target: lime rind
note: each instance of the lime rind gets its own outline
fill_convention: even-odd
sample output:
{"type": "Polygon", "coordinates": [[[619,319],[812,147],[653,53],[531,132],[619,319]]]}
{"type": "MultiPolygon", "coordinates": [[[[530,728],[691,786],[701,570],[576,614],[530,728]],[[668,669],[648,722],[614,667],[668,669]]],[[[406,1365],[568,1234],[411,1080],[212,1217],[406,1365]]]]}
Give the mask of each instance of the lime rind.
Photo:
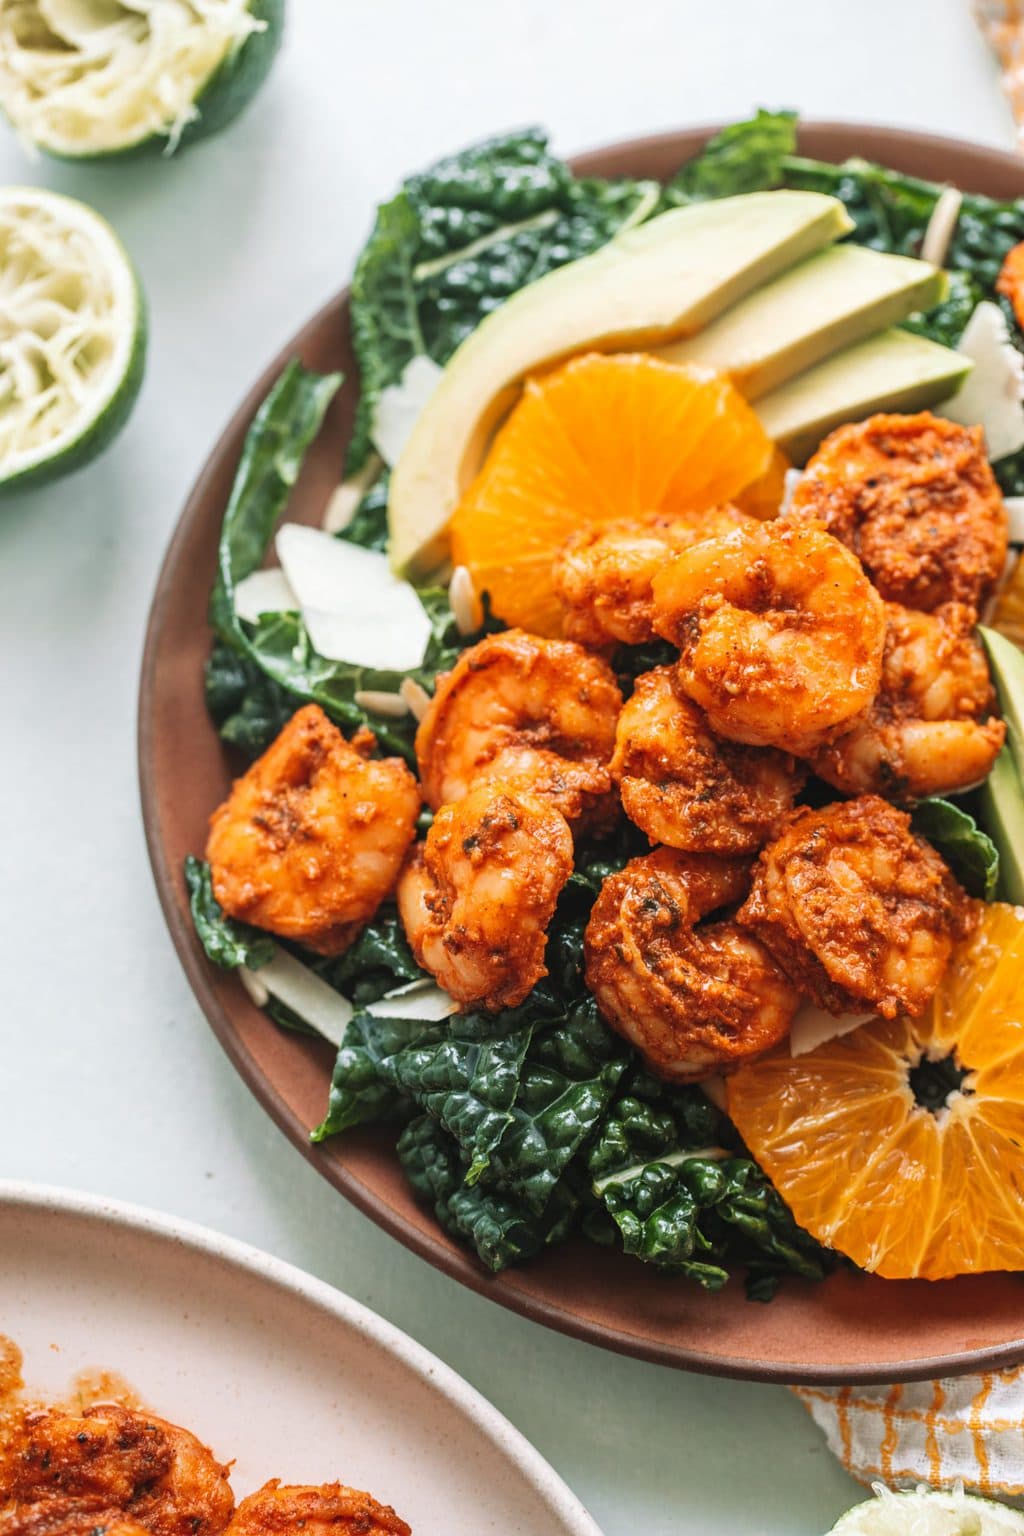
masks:
{"type": "Polygon", "coordinates": [[[92,210],[76,201],[41,188],[0,188],[0,491],[41,483],[82,466],[104,449],[125,423],[139,393],[145,366],[147,327],[143,294],[131,261],[110,226],[92,210]]]}
{"type": "Polygon", "coordinates": [[[913,1491],[893,1492],[875,1484],[875,1497],[850,1509],[833,1527],[830,1536],[1024,1536],[1024,1515],[992,1501],[966,1494],[959,1487],[951,1491],[931,1491],[922,1485],[913,1491]]]}
{"type": "Polygon", "coordinates": [[[61,159],[87,160],[167,154],[220,130],[243,110],[266,78],[282,39],[285,0],[6,0],[0,7],[0,105],[25,142],[61,159]]]}

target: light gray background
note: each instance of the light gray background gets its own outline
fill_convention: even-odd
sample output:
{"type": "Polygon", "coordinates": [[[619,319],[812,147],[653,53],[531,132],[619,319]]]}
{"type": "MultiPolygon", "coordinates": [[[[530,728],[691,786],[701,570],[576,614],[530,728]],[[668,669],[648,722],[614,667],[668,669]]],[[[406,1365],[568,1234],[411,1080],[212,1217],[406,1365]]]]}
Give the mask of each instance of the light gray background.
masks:
{"type": "Polygon", "coordinates": [[[539,120],[565,154],[632,134],[744,115],[756,104],[927,128],[1009,147],[1014,133],[965,0],[305,0],[291,0],[287,46],[257,106],[222,137],[172,162],[79,169],[30,159],[6,133],[0,137],[0,181],[42,183],[89,200],[114,223],[137,261],[152,304],[152,351],[145,391],[128,430],[102,462],[54,488],[20,496],[0,507],[0,956],[2,960],[0,1172],[138,1200],[246,1238],[339,1285],[433,1348],[503,1409],[566,1477],[610,1535],[818,1536],[859,1493],[832,1459],[803,1409],[784,1389],[719,1382],[619,1359],[522,1322],[435,1273],[340,1201],[274,1129],[225,1060],[192,999],[162,924],[143,845],[134,756],[135,692],[146,613],[163,549],[193,477],[241,394],[295,328],[346,279],[375,204],[405,172],[496,129],[539,120]]]}

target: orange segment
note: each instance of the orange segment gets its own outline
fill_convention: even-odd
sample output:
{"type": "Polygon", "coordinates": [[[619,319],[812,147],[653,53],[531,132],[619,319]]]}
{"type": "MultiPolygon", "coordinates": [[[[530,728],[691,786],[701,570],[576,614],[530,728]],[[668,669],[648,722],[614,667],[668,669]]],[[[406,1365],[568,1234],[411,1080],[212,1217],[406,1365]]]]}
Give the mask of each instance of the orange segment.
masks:
{"type": "Polygon", "coordinates": [[[1024,1269],[1024,909],[994,903],[982,908],[977,930],[956,951],[938,994],[920,1019],[876,1020],[795,1060],[781,1050],[737,1072],[727,1083],[728,1110],[742,1136],[803,1227],[865,1268],[889,1278],[947,1278],[957,1274],[1024,1269]],[[945,1061],[965,1076],[948,1092],[931,1076],[931,1108],[924,1101],[923,1079],[945,1061]]]}
{"type": "Polygon", "coordinates": [[[544,636],[561,633],[561,611],[551,586],[551,561],[568,538],[581,526],[662,511],[700,509],[728,500],[767,472],[774,449],[751,409],[729,381],[700,369],[669,364],[644,354],[589,355],[576,358],[550,373],[527,382],[521,398],[497,436],[482,469],[455,512],[451,530],[453,561],[469,568],[478,590],[489,592],[494,611],[507,622],[544,636]]]}

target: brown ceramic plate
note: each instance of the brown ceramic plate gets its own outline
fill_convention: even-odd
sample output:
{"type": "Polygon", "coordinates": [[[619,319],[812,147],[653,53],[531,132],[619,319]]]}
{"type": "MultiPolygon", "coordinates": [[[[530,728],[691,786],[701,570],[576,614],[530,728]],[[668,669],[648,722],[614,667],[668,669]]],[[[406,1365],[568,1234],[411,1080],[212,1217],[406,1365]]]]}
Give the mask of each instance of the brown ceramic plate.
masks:
{"type": "MultiPolygon", "coordinates": [[[[201,670],[210,645],[205,613],[221,519],[246,429],[256,408],[286,360],[296,355],[315,370],[342,369],[350,382],[359,377],[350,341],[347,293],[341,292],[273,360],[229,423],[190,496],[163,565],[151,613],[141,679],[139,737],[142,802],[150,855],[167,922],[197,998],[231,1060],[278,1125],[344,1196],[420,1256],[481,1294],[550,1327],[627,1354],[687,1369],[754,1379],[814,1383],[912,1380],[1006,1366],[1024,1359],[1024,1282],[1000,1274],[945,1282],[889,1282],[862,1274],[838,1273],[819,1286],[788,1280],[770,1306],[750,1304],[737,1283],[717,1297],[665,1280],[633,1260],[576,1240],[523,1267],[492,1278],[415,1204],[394,1156],[394,1134],[363,1129],[316,1148],[307,1138],[325,1110],[333,1054],[329,1047],[281,1031],[249,1001],[238,980],[208,964],[192,930],[182,876],[183,858],[203,849],[209,813],[227,791],[232,768],[204,710],[201,670]]],[[[916,175],[1005,198],[1024,193],[1024,171],[1015,156],[938,137],[848,124],[816,124],[801,129],[801,151],[830,161],[858,154],[916,175]]],[[[337,396],[293,496],[289,517],[317,524],[338,476],[356,393],[351,382],[337,396]]],[[[666,178],[707,139],[710,129],[694,129],[598,150],[575,161],[577,171],[598,175],[666,178]]]]}

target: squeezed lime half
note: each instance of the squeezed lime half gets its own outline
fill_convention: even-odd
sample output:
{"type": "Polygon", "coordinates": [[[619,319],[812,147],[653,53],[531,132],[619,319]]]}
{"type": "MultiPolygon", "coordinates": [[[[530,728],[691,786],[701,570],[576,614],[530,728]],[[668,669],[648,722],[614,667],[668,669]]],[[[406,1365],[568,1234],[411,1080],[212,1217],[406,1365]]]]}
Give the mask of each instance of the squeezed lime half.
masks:
{"type": "Polygon", "coordinates": [[[112,229],[96,212],[77,201],[40,188],[0,187],[0,490],[52,479],[84,464],[106,447],[127,420],[141,386],[146,352],[146,322],[143,296],[132,263],[112,229]]]}
{"type": "Polygon", "coordinates": [[[1024,1515],[991,1501],[957,1492],[933,1492],[920,1487],[916,1492],[893,1493],[879,1488],[874,1498],[856,1506],[841,1518],[833,1528],[832,1536],[1021,1536],[1024,1531],[1024,1515]]]}
{"type": "Polygon", "coordinates": [[[159,151],[169,153],[224,126],[250,101],[268,73],[283,32],[284,0],[2,0],[0,7],[0,106],[24,141],[64,158],[95,159],[159,151]]]}

